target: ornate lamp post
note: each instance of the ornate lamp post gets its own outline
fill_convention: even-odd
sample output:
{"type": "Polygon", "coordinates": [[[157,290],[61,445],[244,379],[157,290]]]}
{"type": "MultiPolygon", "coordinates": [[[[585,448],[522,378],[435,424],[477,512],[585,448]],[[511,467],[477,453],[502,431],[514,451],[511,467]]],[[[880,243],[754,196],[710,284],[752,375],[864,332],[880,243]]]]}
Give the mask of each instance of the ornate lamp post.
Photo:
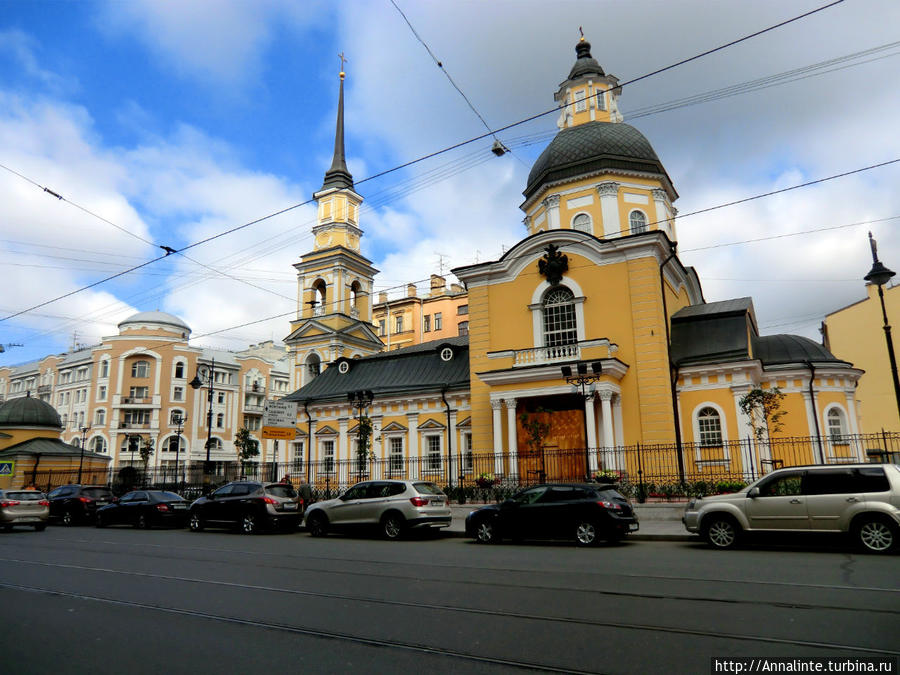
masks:
{"type": "Polygon", "coordinates": [[[363,452],[365,436],[363,425],[363,416],[365,409],[369,407],[374,399],[374,393],[370,390],[362,390],[356,391],[348,392],[348,402],[356,409],[358,422],[357,431],[357,475],[358,481],[362,480],[362,472],[364,456],[363,452]]]}
{"type": "Polygon", "coordinates": [[[92,427],[89,426],[81,426],[82,437],[81,439],[80,458],[78,476],[77,483],[81,485],[82,479],[82,474],[84,454],[84,450],[86,439],[86,435],[87,431],[92,427]]]}
{"type": "Polygon", "coordinates": [[[207,422],[208,434],[206,444],[206,458],[204,466],[204,474],[211,474],[211,468],[210,452],[211,448],[211,434],[213,410],[214,384],[215,370],[215,362],[213,358],[208,375],[207,382],[203,382],[200,377],[199,363],[197,372],[189,385],[196,391],[206,384],[208,388],[208,401],[207,422]]]}
{"type": "MultiPolygon", "coordinates": [[[[589,386],[595,384],[600,381],[602,374],[602,362],[596,361],[591,363],[591,372],[588,374],[588,364],[580,361],[576,366],[576,370],[573,374],[572,366],[566,365],[561,367],[561,372],[567,383],[579,388],[580,387],[582,397],[587,401],[591,400],[594,395],[593,389],[588,389],[589,386]]],[[[587,415],[585,412],[584,421],[585,443],[585,470],[589,479],[590,467],[589,457],[590,451],[588,440],[588,428],[587,415]]]]}
{"type": "Polygon", "coordinates": [[[178,472],[181,436],[186,418],[187,417],[177,412],[173,415],[173,420],[176,424],[177,443],[176,447],[175,470],[175,483],[177,487],[179,473],[178,472]]]}
{"type": "Polygon", "coordinates": [[[883,285],[895,276],[895,272],[887,268],[878,260],[877,251],[877,243],[869,231],[869,239],[873,260],[873,267],[864,278],[867,282],[877,285],[883,318],[883,327],[891,369],[895,398],[898,408],[898,414],[900,414],[900,379],[898,379],[898,371],[891,333],[891,327],[888,321],[885,304],[883,289],[883,285]]]}

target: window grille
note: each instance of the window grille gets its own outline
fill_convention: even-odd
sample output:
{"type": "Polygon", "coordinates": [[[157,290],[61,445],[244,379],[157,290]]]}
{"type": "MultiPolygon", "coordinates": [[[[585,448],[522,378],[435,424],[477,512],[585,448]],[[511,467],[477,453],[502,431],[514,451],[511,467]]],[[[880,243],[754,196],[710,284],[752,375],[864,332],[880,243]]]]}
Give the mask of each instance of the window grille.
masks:
{"type": "Polygon", "coordinates": [[[722,446],[722,440],[721,420],[718,411],[710,407],[706,407],[699,411],[697,419],[698,423],[699,441],[702,446],[722,446]]]}
{"type": "Polygon", "coordinates": [[[645,214],[637,210],[633,210],[630,215],[629,221],[632,234],[642,233],[647,231],[647,220],[645,214]]]}
{"type": "Polygon", "coordinates": [[[548,291],[544,298],[543,309],[544,344],[549,347],[570,344],[577,342],[577,328],[574,301],[574,295],[568,288],[558,287],[548,291]]]}

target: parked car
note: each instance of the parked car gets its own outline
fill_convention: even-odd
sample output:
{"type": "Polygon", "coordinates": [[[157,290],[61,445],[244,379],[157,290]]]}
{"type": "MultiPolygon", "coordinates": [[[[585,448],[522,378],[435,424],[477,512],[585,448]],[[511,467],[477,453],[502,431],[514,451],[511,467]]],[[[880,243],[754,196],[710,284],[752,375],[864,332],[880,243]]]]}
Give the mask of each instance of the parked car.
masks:
{"type": "Polygon", "coordinates": [[[321,537],[332,531],[347,531],[355,529],[377,529],[386,539],[397,539],[410,530],[434,530],[450,526],[452,516],[447,497],[437,485],[426,481],[410,480],[376,480],[357,483],[338,498],[315,503],[307,510],[305,523],[308,531],[312,536],[321,537]]]}
{"type": "Polygon", "coordinates": [[[809,466],[780,469],[763,477],[736,493],[690,499],[682,519],[687,531],[701,534],[712,547],[719,549],[732,548],[745,539],[745,535],[760,532],[848,533],[863,550],[875,553],[886,553],[897,549],[900,536],[900,465],[849,464],[843,465],[809,466]]]}
{"type": "Polygon", "coordinates": [[[639,524],[629,501],[611,484],[573,484],[555,483],[538,485],[522,490],[501,504],[485,506],[470,513],[466,519],[466,533],[480,543],[498,543],[505,537],[515,540],[534,539],[571,539],[579,546],[592,546],[602,541],[614,542],[639,529],[639,524]]]}
{"type": "Polygon", "coordinates": [[[96,527],[119,524],[128,524],[138,528],[149,529],[154,526],[167,526],[184,527],[187,522],[190,504],[180,496],[172,492],[157,490],[137,490],[125,494],[115,502],[108,504],[97,510],[96,517],[96,527]]]}
{"type": "Polygon", "coordinates": [[[49,516],[49,503],[44,493],[34,490],[0,490],[0,526],[4,530],[9,531],[16,525],[22,525],[33,526],[36,531],[43,531],[46,527],[46,523],[49,516]]]}
{"type": "Polygon", "coordinates": [[[97,509],[116,500],[111,490],[104,486],[87,486],[74,484],[57,487],[48,494],[48,498],[51,518],[58,519],[66,526],[93,521],[97,509]]]}
{"type": "Polygon", "coordinates": [[[296,491],[292,485],[285,483],[264,483],[253,481],[235,481],[222,486],[210,494],[196,500],[191,504],[189,514],[189,526],[192,531],[201,531],[208,526],[225,527],[238,527],[244,534],[252,534],[266,528],[279,528],[296,529],[300,519],[296,491]]]}

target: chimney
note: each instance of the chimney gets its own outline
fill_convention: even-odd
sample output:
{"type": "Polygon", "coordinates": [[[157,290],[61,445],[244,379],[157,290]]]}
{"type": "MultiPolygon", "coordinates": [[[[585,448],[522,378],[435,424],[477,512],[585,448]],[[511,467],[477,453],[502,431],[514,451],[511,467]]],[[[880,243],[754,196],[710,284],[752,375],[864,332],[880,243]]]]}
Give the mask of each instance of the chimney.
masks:
{"type": "Polygon", "coordinates": [[[380,292],[378,297],[378,301],[380,304],[387,303],[388,299],[388,297],[387,292],[383,291],[381,292],[380,292]]]}
{"type": "Polygon", "coordinates": [[[438,275],[432,274],[430,280],[430,294],[433,296],[438,295],[442,295],[444,291],[446,282],[444,277],[438,275]]]}
{"type": "Polygon", "coordinates": [[[416,285],[411,283],[407,285],[407,297],[416,297],[417,293],[416,285]]]}
{"type": "Polygon", "coordinates": [[[451,293],[454,294],[460,294],[465,292],[465,290],[463,286],[459,284],[455,283],[451,283],[451,293]]]}

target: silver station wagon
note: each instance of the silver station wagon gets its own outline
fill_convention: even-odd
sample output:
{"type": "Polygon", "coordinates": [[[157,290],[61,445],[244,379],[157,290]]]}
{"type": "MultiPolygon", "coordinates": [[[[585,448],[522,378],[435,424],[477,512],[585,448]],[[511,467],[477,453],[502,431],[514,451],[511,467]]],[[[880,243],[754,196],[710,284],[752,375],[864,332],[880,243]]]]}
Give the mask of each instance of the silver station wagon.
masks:
{"type": "Polygon", "coordinates": [[[375,480],[358,483],[350,488],[338,498],[312,504],[306,514],[306,528],[312,536],[321,537],[332,531],[347,531],[352,529],[377,528],[386,539],[397,539],[409,530],[444,528],[450,525],[452,516],[447,497],[437,485],[426,481],[408,480],[375,480]]]}
{"type": "Polygon", "coordinates": [[[849,534],[865,552],[886,553],[900,549],[900,466],[889,464],[847,464],[785,468],[772,472],[736,493],[691,499],[682,518],[687,531],[701,534],[713,548],[726,549],[735,546],[750,532],[812,532],[849,534]]]}

